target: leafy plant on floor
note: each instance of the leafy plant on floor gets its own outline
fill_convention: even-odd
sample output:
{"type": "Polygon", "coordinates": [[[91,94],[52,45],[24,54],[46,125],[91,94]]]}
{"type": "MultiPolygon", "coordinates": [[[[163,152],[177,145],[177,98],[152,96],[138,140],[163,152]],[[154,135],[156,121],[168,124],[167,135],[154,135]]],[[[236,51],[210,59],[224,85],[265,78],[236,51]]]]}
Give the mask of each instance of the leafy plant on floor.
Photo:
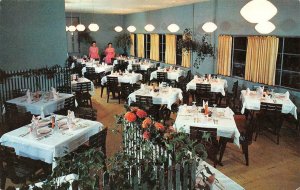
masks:
{"type": "Polygon", "coordinates": [[[119,48],[122,48],[124,53],[124,55],[128,56],[126,55],[128,55],[127,51],[128,47],[132,44],[132,40],[131,39],[130,34],[125,32],[126,33],[121,33],[116,36],[115,39],[116,46],[119,48]]]}

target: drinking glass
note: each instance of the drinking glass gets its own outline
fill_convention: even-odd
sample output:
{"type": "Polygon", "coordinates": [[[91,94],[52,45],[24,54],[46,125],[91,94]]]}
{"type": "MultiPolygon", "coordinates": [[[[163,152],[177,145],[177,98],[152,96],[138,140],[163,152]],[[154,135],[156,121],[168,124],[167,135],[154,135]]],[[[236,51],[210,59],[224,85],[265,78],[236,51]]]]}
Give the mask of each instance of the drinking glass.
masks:
{"type": "Polygon", "coordinates": [[[193,110],[197,110],[196,102],[191,102],[194,104],[192,106],[193,110]]]}

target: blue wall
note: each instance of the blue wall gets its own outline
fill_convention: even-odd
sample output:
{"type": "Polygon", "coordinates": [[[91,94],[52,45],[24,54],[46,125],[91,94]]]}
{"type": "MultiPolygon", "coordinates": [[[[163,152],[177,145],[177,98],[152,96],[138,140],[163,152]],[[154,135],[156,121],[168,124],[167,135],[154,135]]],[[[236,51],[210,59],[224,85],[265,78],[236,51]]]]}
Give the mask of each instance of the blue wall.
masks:
{"type": "MultiPolygon", "coordinates": [[[[99,50],[104,50],[109,42],[110,42],[114,43],[115,39],[115,38],[119,33],[115,32],[114,29],[115,26],[119,25],[123,27],[123,15],[103,14],[94,14],[96,15],[85,13],[72,13],[73,18],[74,17],[78,17],[81,19],[81,23],[85,25],[87,30],[88,25],[92,22],[97,23],[100,27],[98,31],[94,32],[90,32],[91,37],[97,42],[97,46],[99,47],[99,50]]],[[[82,43],[80,44],[81,54],[87,55],[90,44],[86,44],[82,43]]],[[[122,50],[118,49],[115,47],[117,51],[117,52],[122,53],[122,50]]],[[[71,16],[71,13],[66,13],[66,16],[69,17],[71,16]]],[[[68,35],[70,35],[70,32],[68,32],[68,35]]]]}
{"type": "Polygon", "coordinates": [[[1,0],[0,5],[0,68],[4,70],[13,70],[29,68],[39,68],[47,65],[49,66],[57,64],[64,65],[67,54],[67,47],[65,31],[65,19],[64,0],[45,0],[41,1],[33,0],[28,1],[12,0],[1,0]]]}

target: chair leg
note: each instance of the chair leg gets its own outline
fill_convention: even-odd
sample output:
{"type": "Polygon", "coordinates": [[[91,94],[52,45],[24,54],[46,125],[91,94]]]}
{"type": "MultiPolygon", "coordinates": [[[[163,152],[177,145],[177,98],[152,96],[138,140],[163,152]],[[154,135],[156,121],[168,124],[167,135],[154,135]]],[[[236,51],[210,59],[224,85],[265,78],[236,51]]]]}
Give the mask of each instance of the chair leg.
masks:
{"type": "Polygon", "coordinates": [[[104,88],[105,87],[101,86],[101,99],[103,95],[104,88]]]}
{"type": "Polygon", "coordinates": [[[221,138],[220,141],[220,152],[219,161],[219,165],[223,166],[222,161],[223,156],[226,148],[227,142],[225,139],[221,138]]]}
{"type": "Polygon", "coordinates": [[[110,92],[108,88],[107,89],[107,104],[109,102],[109,98],[110,92]]]}
{"type": "Polygon", "coordinates": [[[244,156],[245,154],[246,166],[249,166],[249,162],[248,151],[248,142],[243,142],[242,145],[242,149],[244,156]]]}

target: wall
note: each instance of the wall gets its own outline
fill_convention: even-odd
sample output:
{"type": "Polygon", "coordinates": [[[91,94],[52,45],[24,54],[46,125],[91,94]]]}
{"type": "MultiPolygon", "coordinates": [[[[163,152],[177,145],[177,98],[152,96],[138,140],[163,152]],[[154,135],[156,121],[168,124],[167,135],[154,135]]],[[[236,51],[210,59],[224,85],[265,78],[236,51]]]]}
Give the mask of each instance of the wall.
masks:
{"type": "Polygon", "coordinates": [[[45,0],[41,1],[37,0],[29,0],[25,1],[15,0],[1,0],[0,5],[0,68],[4,70],[13,70],[29,68],[36,68],[58,64],[63,66],[66,59],[67,51],[65,29],[65,21],[64,0],[45,0]]]}
{"type": "MultiPolygon", "coordinates": [[[[123,27],[123,16],[121,15],[105,14],[94,14],[96,15],[85,13],[72,13],[73,18],[74,17],[79,17],[81,21],[81,23],[85,25],[87,30],[88,25],[92,22],[97,23],[100,27],[98,31],[94,32],[90,32],[91,37],[97,42],[97,46],[98,46],[100,50],[104,50],[109,42],[110,42],[114,43],[115,39],[115,38],[119,33],[115,32],[114,29],[117,25],[119,25],[123,27]]],[[[90,44],[82,43],[80,45],[80,49],[81,55],[83,54],[87,55],[90,44]]],[[[122,53],[122,50],[115,47],[117,53],[122,53]]],[[[71,16],[71,13],[66,13],[66,16],[69,17],[71,16]]],[[[70,35],[70,31],[66,34],[70,35]]]]}
{"type": "MultiPolygon", "coordinates": [[[[254,30],[255,24],[248,23],[240,14],[241,9],[249,0],[212,0],[193,4],[195,5],[189,5],[178,7],[127,15],[125,17],[125,26],[134,25],[138,28],[135,33],[146,33],[144,26],[149,23],[153,24],[156,28],[154,32],[157,33],[171,33],[167,30],[167,26],[173,22],[177,23],[181,28],[178,33],[182,34],[184,28],[193,28],[195,33],[199,39],[204,33],[201,26],[208,21],[213,21],[217,24],[218,28],[214,33],[209,36],[208,40],[214,44],[217,50],[217,38],[219,34],[240,35],[259,35],[259,33],[254,30]]],[[[278,8],[278,13],[270,20],[276,25],[276,29],[269,35],[288,36],[300,36],[300,2],[296,0],[270,0],[278,8]]],[[[206,58],[199,69],[192,68],[192,73],[215,73],[216,69],[216,58],[206,58]]],[[[253,83],[243,80],[239,80],[239,83],[243,88],[252,87],[253,83]]],[[[300,93],[295,91],[289,91],[297,98],[300,106],[300,93]]],[[[232,78],[228,77],[230,89],[233,82],[239,79],[232,78]]],[[[287,91],[283,88],[277,88],[276,91],[287,91]]]]}

